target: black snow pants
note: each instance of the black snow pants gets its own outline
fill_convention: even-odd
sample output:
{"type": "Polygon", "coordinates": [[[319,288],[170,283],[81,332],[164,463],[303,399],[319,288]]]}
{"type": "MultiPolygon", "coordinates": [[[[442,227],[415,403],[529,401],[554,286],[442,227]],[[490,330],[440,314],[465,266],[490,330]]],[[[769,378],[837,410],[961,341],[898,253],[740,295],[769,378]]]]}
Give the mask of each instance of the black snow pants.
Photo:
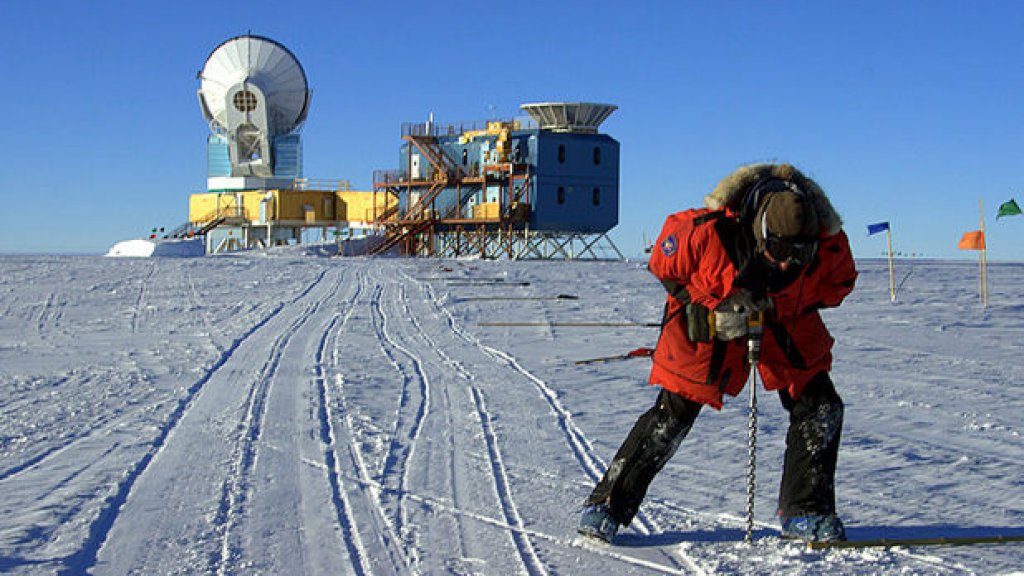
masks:
{"type": "MultiPolygon", "coordinates": [[[[782,390],[779,396],[790,417],[783,473],[779,496],[779,513],[786,516],[835,513],[834,481],[843,416],[843,405],[828,374],[822,371],[811,381],[796,400],[782,390]]],[[[609,467],[584,504],[608,503],[612,516],[623,525],[628,525],[636,514],[652,480],[675,453],[679,445],[689,432],[703,405],[662,389],[654,406],[640,417],[615,455],[609,467]]]]}

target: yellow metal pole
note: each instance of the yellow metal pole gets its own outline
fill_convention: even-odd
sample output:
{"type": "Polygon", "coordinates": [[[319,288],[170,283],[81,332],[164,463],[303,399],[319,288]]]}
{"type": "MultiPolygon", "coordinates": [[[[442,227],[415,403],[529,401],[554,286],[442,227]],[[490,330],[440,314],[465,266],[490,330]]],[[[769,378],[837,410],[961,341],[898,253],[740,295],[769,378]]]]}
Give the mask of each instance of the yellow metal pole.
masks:
{"type": "Polygon", "coordinates": [[[988,294],[987,277],[987,239],[985,235],[983,200],[979,198],[980,222],[980,229],[983,243],[980,255],[980,295],[983,307],[987,307],[988,294]]]}
{"type": "Polygon", "coordinates": [[[887,227],[888,257],[891,302],[895,302],[896,296],[894,278],[894,271],[893,254],[891,232],[890,227],[887,227]]]}

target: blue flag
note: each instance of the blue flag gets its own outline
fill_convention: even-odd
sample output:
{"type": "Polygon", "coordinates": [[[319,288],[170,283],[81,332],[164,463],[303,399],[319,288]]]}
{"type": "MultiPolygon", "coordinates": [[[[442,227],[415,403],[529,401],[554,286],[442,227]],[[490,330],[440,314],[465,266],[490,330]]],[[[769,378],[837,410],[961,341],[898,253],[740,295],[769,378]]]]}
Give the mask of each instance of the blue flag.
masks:
{"type": "Polygon", "coordinates": [[[882,223],[870,224],[868,226],[868,234],[869,236],[877,233],[889,230],[889,222],[880,222],[882,223]]]}

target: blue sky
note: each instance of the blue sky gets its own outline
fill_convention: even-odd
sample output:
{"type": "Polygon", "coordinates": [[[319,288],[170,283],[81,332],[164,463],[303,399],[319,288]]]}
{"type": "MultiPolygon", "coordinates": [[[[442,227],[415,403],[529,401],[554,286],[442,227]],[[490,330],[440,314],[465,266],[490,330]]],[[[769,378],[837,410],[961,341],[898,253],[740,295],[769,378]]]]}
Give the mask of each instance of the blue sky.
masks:
{"type": "Polygon", "coordinates": [[[350,180],[359,189],[370,189],[373,169],[396,168],[401,123],[424,120],[431,111],[440,123],[520,116],[519,104],[536,101],[587,101],[615,103],[620,108],[601,128],[621,143],[620,224],[610,235],[627,256],[641,252],[642,235],[655,236],[667,214],[699,205],[704,194],[735,167],[749,162],[783,161],[795,164],[823,186],[843,216],[857,258],[884,255],[885,235],[867,236],[866,224],[890,220],[896,251],[938,258],[976,258],[955,248],[962,233],[979,227],[979,200],[984,203],[990,260],[1024,260],[1024,215],[994,220],[998,205],[1013,197],[1024,203],[1024,73],[1024,3],[1011,1],[715,2],[573,1],[461,2],[36,2],[1,0],[0,5],[0,68],[4,73],[0,143],[0,252],[101,253],[118,240],[142,236],[155,226],[173,227],[187,220],[188,194],[205,190],[205,126],[197,102],[197,71],[221,41],[250,31],[284,43],[302,62],[315,95],[303,134],[306,177],[350,180]]]}

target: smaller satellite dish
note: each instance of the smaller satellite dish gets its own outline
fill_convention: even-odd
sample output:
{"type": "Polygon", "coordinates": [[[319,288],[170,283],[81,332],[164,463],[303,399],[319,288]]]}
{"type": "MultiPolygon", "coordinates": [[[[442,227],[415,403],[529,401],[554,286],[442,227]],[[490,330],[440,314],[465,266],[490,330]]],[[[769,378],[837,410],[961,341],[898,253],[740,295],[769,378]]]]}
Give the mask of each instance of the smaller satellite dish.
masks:
{"type": "Polygon", "coordinates": [[[540,129],[558,132],[581,133],[597,133],[598,128],[618,107],[614,105],[594,103],[547,102],[522,104],[520,108],[526,111],[537,122],[540,129]]]}

